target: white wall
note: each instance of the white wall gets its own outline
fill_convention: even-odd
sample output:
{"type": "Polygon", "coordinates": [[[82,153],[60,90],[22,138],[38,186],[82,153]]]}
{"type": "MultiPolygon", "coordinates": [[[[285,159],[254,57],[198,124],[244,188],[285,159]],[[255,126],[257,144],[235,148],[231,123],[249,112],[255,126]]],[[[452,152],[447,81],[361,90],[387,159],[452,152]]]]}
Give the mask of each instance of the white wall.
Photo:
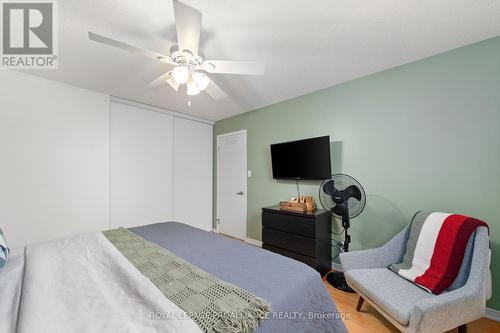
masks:
{"type": "Polygon", "coordinates": [[[27,243],[57,238],[88,231],[106,229],[109,225],[109,96],[42,79],[22,73],[10,71],[0,71],[0,225],[4,230],[10,246],[15,249],[27,243]]]}
{"type": "Polygon", "coordinates": [[[5,231],[10,247],[17,250],[26,244],[120,226],[126,227],[178,219],[185,223],[209,230],[212,224],[212,125],[200,123],[192,119],[181,119],[182,115],[147,110],[139,106],[110,102],[109,96],[13,71],[0,71],[0,227],[5,231]]]}

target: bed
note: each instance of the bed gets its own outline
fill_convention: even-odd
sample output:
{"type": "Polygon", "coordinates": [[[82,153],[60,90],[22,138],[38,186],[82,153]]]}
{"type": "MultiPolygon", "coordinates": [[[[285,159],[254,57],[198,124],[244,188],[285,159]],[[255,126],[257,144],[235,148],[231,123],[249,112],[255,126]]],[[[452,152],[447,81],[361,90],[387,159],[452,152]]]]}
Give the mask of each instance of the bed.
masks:
{"type": "MultiPolygon", "coordinates": [[[[199,328],[188,318],[157,318],[151,311],[171,311],[175,307],[121,255],[109,245],[103,244],[111,250],[104,256],[97,243],[101,242],[102,232],[89,235],[82,235],[27,248],[24,256],[13,258],[0,272],[0,282],[3,286],[0,292],[0,332],[29,332],[36,328],[38,332],[95,332],[114,331],[118,328],[128,332],[200,332],[199,328]],[[144,311],[150,311],[148,319],[144,311]]],[[[268,302],[273,308],[253,331],[257,333],[270,332],[326,332],[345,333],[346,329],[318,273],[307,265],[234,239],[174,222],[166,222],[128,229],[131,233],[165,249],[187,262],[225,282],[236,286],[268,302]]]]}

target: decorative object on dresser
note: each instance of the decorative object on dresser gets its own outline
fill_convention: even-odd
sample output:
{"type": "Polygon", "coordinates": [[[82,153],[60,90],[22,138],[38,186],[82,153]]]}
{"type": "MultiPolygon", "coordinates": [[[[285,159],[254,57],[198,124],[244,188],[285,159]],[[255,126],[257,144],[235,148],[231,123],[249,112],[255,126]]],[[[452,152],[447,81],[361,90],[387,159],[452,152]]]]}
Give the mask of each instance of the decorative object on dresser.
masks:
{"type": "Polygon", "coordinates": [[[297,198],[292,198],[291,200],[287,201],[280,202],[279,206],[281,210],[284,210],[298,212],[302,212],[303,213],[309,211],[313,211],[316,209],[316,205],[312,196],[300,196],[297,198]]]}
{"type": "Polygon", "coordinates": [[[291,258],[302,262],[317,270],[323,276],[331,270],[331,212],[321,209],[304,212],[296,212],[281,210],[279,206],[262,208],[262,234],[263,248],[268,250],[291,258]]]}

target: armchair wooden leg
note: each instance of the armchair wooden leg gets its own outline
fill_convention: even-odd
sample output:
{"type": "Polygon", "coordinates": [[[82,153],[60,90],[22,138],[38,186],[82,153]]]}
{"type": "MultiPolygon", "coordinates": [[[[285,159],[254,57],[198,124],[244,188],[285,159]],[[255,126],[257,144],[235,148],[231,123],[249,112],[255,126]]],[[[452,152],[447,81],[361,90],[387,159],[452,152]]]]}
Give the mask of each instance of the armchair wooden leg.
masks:
{"type": "Polygon", "coordinates": [[[466,324],[462,325],[458,327],[458,332],[461,333],[467,333],[467,328],[466,324]]]}
{"type": "MultiPolygon", "coordinates": [[[[364,300],[360,295],[358,302],[356,310],[359,312],[360,311],[362,306],[364,302],[364,300]]],[[[465,331],[463,332],[459,332],[462,333],[466,333],[465,331]]]]}

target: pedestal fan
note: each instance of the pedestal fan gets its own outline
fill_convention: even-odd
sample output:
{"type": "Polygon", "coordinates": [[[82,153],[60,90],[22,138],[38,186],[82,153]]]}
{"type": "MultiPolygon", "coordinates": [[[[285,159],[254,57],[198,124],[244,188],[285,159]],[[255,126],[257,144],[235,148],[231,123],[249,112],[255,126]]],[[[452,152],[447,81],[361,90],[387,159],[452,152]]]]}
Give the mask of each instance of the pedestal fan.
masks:
{"type": "MultiPolygon", "coordinates": [[[[331,178],[323,181],[320,186],[319,197],[321,204],[325,210],[330,210],[333,215],[341,219],[344,235],[344,241],[341,247],[342,252],[347,252],[349,248],[349,244],[351,240],[348,230],[350,226],[350,219],[358,216],[364,209],[366,202],[366,195],[364,189],[358,181],[349,175],[343,174],[334,174],[331,178]]],[[[325,277],[329,283],[336,288],[348,292],[354,292],[347,284],[343,272],[332,272],[325,277]]]]}

